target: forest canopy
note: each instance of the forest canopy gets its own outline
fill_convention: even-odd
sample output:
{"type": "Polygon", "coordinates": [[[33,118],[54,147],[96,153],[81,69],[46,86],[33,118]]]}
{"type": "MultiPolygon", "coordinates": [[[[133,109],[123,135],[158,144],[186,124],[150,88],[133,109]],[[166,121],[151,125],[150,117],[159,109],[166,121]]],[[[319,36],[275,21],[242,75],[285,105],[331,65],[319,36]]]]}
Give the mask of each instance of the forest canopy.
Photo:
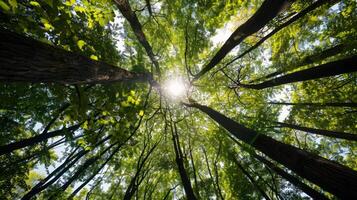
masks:
{"type": "Polygon", "coordinates": [[[279,200],[290,199],[357,199],[357,2],[352,0],[197,0],[0,0],[0,199],[72,199],[77,200],[106,199],[253,199],[279,200]]]}

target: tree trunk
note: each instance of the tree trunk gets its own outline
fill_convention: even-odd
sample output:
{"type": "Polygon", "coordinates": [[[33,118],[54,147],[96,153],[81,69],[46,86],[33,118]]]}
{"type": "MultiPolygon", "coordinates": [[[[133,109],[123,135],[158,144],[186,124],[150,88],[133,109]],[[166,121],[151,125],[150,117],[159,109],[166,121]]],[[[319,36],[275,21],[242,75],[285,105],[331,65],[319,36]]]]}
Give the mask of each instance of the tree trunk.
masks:
{"type": "Polygon", "coordinates": [[[317,79],[327,77],[348,73],[357,72],[357,56],[352,56],[352,57],[320,65],[321,66],[314,67],[307,69],[295,72],[279,77],[257,84],[239,84],[236,86],[240,87],[254,89],[258,90],[273,87],[285,84],[317,79]]]}
{"type": "Polygon", "coordinates": [[[311,55],[309,55],[305,57],[300,61],[299,61],[296,63],[294,63],[286,69],[279,70],[271,73],[265,76],[249,82],[250,83],[256,82],[262,80],[268,79],[281,74],[289,70],[295,69],[295,68],[307,65],[312,64],[315,62],[321,61],[329,57],[334,56],[342,52],[346,49],[346,45],[342,44],[340,44],[325,50],[317,54],[311,55]]]}
{"type": "MultiPolygon", "coordinates": [[[[144,48],[151,61],[154,65],[156,69],[156,70],[160,75],[160,68],[158,63],[156,59],[151,46],[147,40],[145,35],[142,29],[142,26],[139,21],[135,13],[136,12],[133,12],[129,3],[128,0],[114,0],[119,10],[129,23],[134,33],[141,44],[144,48]]],[[[152,7],[148,8],[150,13],[151,8],[152,7]]],[[[150,6],[150,1],[149,4],[150,6]]]]}
{"type": "Polygon", "coordinates": [[[249,172],[244,169],[242,165],[238,162],[237,158],[233,155],[231,155],[234,162],[239,168],[252,184],[266,200],[270,200],[272,198],[269,198],[269,197],[265,192],[257,183],[254,179],[249,173],[249,172]]]}
{"type": "Polygon", "coordinates": [[[231,64],[235,61],[241,58],[250,52],[255,49],[263,43],[272,36],[278,32],[282,29],[288,26],[293,23],[299,19],[303,17],[310,12],[327,3],[335,4],[338,1],[336,0],[332,0],[334,1],[328,0],[317,0],[317,1],[313,3],[309,6],[297,14],[287,21],[276,28],[268,34],[261,39],[254,45],[238,56],[226,64],[226,66],[227,66],[231,64]]]}
{"type": "MultiPolygon", "coordinates": [[[[69,157],[58,167],[48,175],[45,179],[41,181],[20,199],[22,200],[29,200],[37,194],[39,193],[51,185],[73,166],[74,166],[77,161],[89,152],[89,150],[82,150],[75,155],[71,157],[69,157]]],[[[95,148],[102,144],[111,138],[111,136],[108,136],[96,143],[94,148],[95,148]]]]}
{"type": "Polygon", "coordinates": [[[253,130],[247,128],[216,111],[206,106],[195,103],[191,104],[184,104],[187,106],[196,108],[204,112],[238,139],[250,145],[265,154],[272,159],[280,163],[300,176],[319,186],[323,189],[333,194],[342,199],[355,199],[357,196],[357,172],[347,167],[295,147],[275,140],[265,135],[257,133],[253,130]]]}
{"type": "Polygon", "coordinates": [[[354,134],[342,132],[333,131],[318,129],[306,127],[299,126],[297,125],[280,122],[274,122],[279,125],[281,126],[279,127],[285,127],[310,133],[324,136],[336,138],[349,140],[352,141],[357,141],[357,134],[354,134]]]}
{"type": "Polygon", "coordinates": [[[110,154],[110,155],[100,167],[84,182],[72,192],[68,199],[72,199],[77,193],[93,179],[105,166],[113,157],[119,150],[120,149],[122,145],[119,146],[114,150],[112,154],[110,154]]]}
{"type": "Polygon", "coordinates": [[[258,31],[262,28],[275,17],[276,17],[288,2],[287,0],[265,0],[260,7],[254,14],[250,19],[236,29],[231,35],[228,39],[218,51],[207,65],[205,65],[201,71],[195,75],[194,79],[196,80],[206,73],[220,62],[232,49],[243,41],[247,37],[253,34],[258,31]]]}
{"type": "Polygon", "coordinates": [[[50,138],[58,136],[64,135],[68,132],[72,132],[78,129],[81,125],[82,124],[78,124],[70,127],[59,130],[48,132],[34,136],[30,138],[24,139],[20,141],[14,142],[7,145],[0,146],[0,155],[1,155],[12,152],[12,151],[23,148],[29,146],[31,146],[44,141],[50,138]]]}
{"type": "Polygon", "coordinates": [[[13,32],[0,28],[0,60],[1,64],[0,73],[0,81],[7,82],[53,83],[70,84],[85,84],[108,83],[124,81],[145,81],[150,80],[150,76],[147,74],[130,72],[124,69],[101,62],[90,59],[82,55],[75,53],[66,51],[57,47],[37,41],[31,38],[23,36],[13,32]]]}
{"type": "Polygon", "coordinates": [[[311,198],[321,200],[328,200],[328,198],[322,194],[318,192],[314,189],[307,185],[301,181],[296,177],[289,174],[279,167],[275,165],[274,164],[263,157],[256,154],[254,154],[253,157],[260,161],[264,164],[270,169],[288,181],[292,184],[300,189],[305,193],[311,197],[311,198]]]}
{"type": "Polygon", "coordinates": [[[316,107],[349,107],[353,108],[357,107],[357,103],[324,103],[299,103],[281,102],[268,102],[268,104],[278,105],[295,106],[299,106],[316,107]]]}
{"type": "Polygon", "coordinates": [[[195,200],[197,199],[194,193],[189,177],[184,166],[183,157],[181,149],[177,132],[176,126],[175,124],[173,129],[172,125],[171,126],[172,138],[174,146],[175,156],[176,154],[175,159],[181,179],[186,195],[188,200],[195,200]]]}

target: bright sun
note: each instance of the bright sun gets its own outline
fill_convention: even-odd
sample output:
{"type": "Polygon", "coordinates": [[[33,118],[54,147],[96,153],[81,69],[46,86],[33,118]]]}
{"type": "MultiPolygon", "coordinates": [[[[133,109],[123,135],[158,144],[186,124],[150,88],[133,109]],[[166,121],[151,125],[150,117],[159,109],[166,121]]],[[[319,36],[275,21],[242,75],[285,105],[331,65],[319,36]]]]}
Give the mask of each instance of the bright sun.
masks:
{"type": "Polygon", "coordinates": [[[185,93],[186,90],[184,81],[182,79],[178,78],[171,78],[171,79],[167,81],[165,85],[165,89],[169,96],[173,98],[177,98],[182,97],[185,93]]]}

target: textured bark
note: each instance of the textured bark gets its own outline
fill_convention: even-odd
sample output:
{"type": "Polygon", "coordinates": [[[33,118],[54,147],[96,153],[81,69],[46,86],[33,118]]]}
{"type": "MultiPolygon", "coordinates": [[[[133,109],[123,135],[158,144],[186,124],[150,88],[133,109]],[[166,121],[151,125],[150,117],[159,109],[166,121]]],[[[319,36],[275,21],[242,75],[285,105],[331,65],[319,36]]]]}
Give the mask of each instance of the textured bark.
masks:
{"type": "Polygon", "coordinates": [[[229,65],[235,61],[241,58],[247,54],[261,45],[265,41],[278,32],[282,29],[290,25],[296,21],[303,17],[310,12],[314,10],[327,3],[334,4],[339,1],[335,0],[317,0],[317,1],[313,3],[309,6],[297,14],[287,21],[276,28],[268,34],[261,39],[254,45],[238,56],[236,57],[228,63],[225,65],[229,65]]]}
{"type": "Polygon", "coordinates": [[[357,141],[357,134],[354,134],[342,132],[333,131],[318,129],[306,127],[304,127],[297,125],[279,122],[275,122],[281,127],[285,127],[310,133],[319,135],[331,137],[335,138],[344,139],[352,141],[357,141]]]}
{"type": "Polygon", "coordinates": [[[275,17],[276,17],[288,2],[287,0],[265,0],[260,7],[253,16],[235,30],[228,39],[218,51],[210,61],[207,65],[205,65],[201,71],[195,75],[194,79],[196,80],[206,73],[218,64],[232,49],[243,41],[247,37],[253,34],[258,31],[262,28],[275,17]]]}
{"type": "Polygon", "coordinates": [[[248,88],[252,89],[256,89],[258,90],[277,86],[285,84],[311,80],[338,75],[348,73],[357,72],[357,56],[352,56],[352,57],[332,62],[331,62],[307,69],[295,72],[279,77],[257,84],[238,84],[238,87],[248,88]]]}
{"type": "Polygon", "coordinates": [[[82,55],[64,50],[35,40],[1,28],[0,31],[0,60],[1,64],[0,71],[0,81],[6,82],[57,83],[65,84],[108,83],[124,81],[145,81],[150,80],[150,76],[147,74],[130,72],[124,69],[101,62],[90,59],[82,55]]]}
{"type": "Polygon", "coordinates": [[[333,194],[342,199],[355,199],[357,196],[357,172],[347,167],[334,162],[290,145],[277,141],[267,136],[258,133],[251,129],[249,129],[218,112],[206,106],[195,103],[193,104],[184,104],[187,106],[196,108],[205,113],[222,126],[238,139],[250,145],[265,154],[272,159],[278,162],[302,177],[321,187],[323,189],[333,194]]]}
{"type": "Polygon", "coordinates": [[[268,79],[281,74],[287,71],[287,70],[291,70],[301,66],[312,64],[315,62],[321,61],[329,57],[335,56],[336,55],[342,52],[346,49],[346,45],[342,44],[340,44],[331,48],[324,50],[319,53],[311,55],[306,56],[296,63],[295,63],[288,67],[288,69],[280,70],[273,72],[265,76],[249,82],[251,83],[256,82],[262,80],[268,79]]]}
{"type": "Polygon", "coordinates": [[[328,198],[314,189],[307,185],[301,181],[296,177],[286,172],[282,169],[266,159],[264,157],[254,154],[253,156],[258,160],[263,163],[270,169],[288,181],[292,184],[300,189],[305,193],[311,197],[311,198],[321,200],[328,200],[328,198]]]}
{"type": "Polygon", "coordinates": [[[11,143],[7,145],[1,146],[0,147],[0,155],[1,155],[12,152],[12,151],[23,148],[29,146],[31,146],[46,140],[53,137],[64,135],[69,132],[72,132],[78,129],[79,128],[81,124],[77,124],[70,127],[59,130],[48,132],[34,136],[30,138],[24,139],[20,141],[11,143]]]}
{"type": "Polygon", "coordinates": [[[357,107],[357,103],[324,103],[299,103],[281,102],[268,102],[268,104],[277,105],[295,106],[299,106],[316,107],[349,107],[353,108],[357,107]]]}
{"type": "MultiPolygon", "coordinates": [[[[154,65],[156,69],[157,72],[160,73],[160,68],[157,59],[156,59],[151,46],[147,40],[145,35],[142,29],[142,26],[138,19],[136,15],[132,10],[128,0],[114,0],[119,10],[129,23],[134,33],[141,44],[144,48],[151,61],[154,65]]],[[[148,8],[150,13],[151,8],[148,8]]]]}

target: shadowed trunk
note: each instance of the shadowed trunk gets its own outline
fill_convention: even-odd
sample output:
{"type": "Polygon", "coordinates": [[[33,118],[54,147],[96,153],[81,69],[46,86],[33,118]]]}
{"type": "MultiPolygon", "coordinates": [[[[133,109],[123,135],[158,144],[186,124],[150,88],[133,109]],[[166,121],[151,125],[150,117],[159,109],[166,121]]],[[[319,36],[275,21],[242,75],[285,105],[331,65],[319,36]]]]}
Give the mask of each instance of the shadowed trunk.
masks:
{"type": "Polygon", "coordinates": [[[50,132],[43,133],[30,138],[24,139],[20,141],[11,143],[7,145],[1,146],[0,147],[0,155],[1,155],[12,152],[12,151],[23,148],[28,146],[32,146],[36,144],[44,141],[50,138],[54,138],[53,137],[65,135],[67,133],[72,132],[78,129],[81,125],[82,124],[76,124],[78,125],[74,125],[68,128],[65,128],[63,129],[50,132]]]}
{"type": "Polygon", "coordinates": [[[0,82],[11,82],[50,83],[73,84],[87,84],[106,83],[126,81],[145,81],[150,80],[149,74],[130,72],[124,69],[101,62],[90,59],[82,55],[64,50],[54,46],[40,42],[31,38],[23,36],[19,34],[0,28],[0,60],[1,64],[0,71],[0,82]]]}
{"type": "Polygon", "coordinates": [[[357,107],[357,103],[299,103],[281,102],[268,102],[268,104],[277,105],[294,106],[299,106],[316,107],[349,107],[353,108],[357,107]]]}
{"type": "Polygon", "coordinates": [[[196,80],[206,73],[218,64],[231,50],[239,44],[247,37],[253,34],[258,31],[266,25],[275,17],[276,17],[288,2],[287,0],[265,0],[260,7],[248,21],[247,21],[236,29],[231,35],[210,61],[207,65],[205,65],[201,71],[195,75],[194,79],[196,80]]]}
{"type": "Polygon", "coordinates": [[[233,153],[230,153],[230,155],[232,159],[234,162],[242,172],[248,179],[252,184],[254,188],[256,188],[266,200],[270,200],[272,198],[269,198],[269,197],[265,192],[258,184],[254,179],[249,173],[249,172],[245,170],[243,166],[239,163],[236,157],[236,156],[233,155],[233,153]]]}
{"type": "Polygon", "coordinates": [[[334,162],[290,145],[277,141],[265,135],[258,133],[251,129],[249,129],[218,112],[206,106],[195,103],[191,104],[184,104],[187,106],[196,108],[204,112],[238,139],[250,145],[265,154],[272,159],[280,163],[300,176],[319,186],[323,189],[333,194],[342,199],[353,199],[357,197],[357,172],[347,167],[334,162]]]}
{"type": "MultiPolygon", "coordinates": [[[[73,166],[74,166],[77,161],[89,152],[89,150],[83,150],[72,156],[68,156],[66,160],[58,167],[53,171],[44,179],[38,183],[27,193],[20,199],[23,200],[29,200],[37,194],[44,190],[49,186],[53,184],[56,181],[73,166]]],[[[111,138],[111,136],[107,136],[107,137],[103,139],[96,144],[94,148],[95,148],[102,144],[111,138]]]]}
{"type": "Polygon", "coordinates": [[[189,177],[184,166],[184,158],[181,149],[179,139],[177,132],[176,124],[174,123],[174,127],[172,127],[173,125],[170,126],[171,128],[173,144],[174,146],[175,155],[175,159],[181,179],[186,195],[186,196],[188,200],[195,200],[197,199],[194,193],[189,177]]]}
{"type": "Polygon", "coordinates": [[[321,200],[328,200],[328,198],[314,189],[307,185],[301,181],[297,177],[293,176],[286,172],[282,169],[274,164],[263,157],[256,154],[254,154],[253,157],[265,164],[267,167],[288,181],[292,184],[300,189],[305,193],[311,197],[311,198],[321,200]]]}
{"type": "Polygon", "coordinates": [[[314,67],[307,69],[295,72],[279,77],[257,84],[238,84],[237,87],[241,87],[245,88],[256,89],[258,90],[277,86],[285,84],[311,80],[338,75],[346,73],[351,73],[357,71],[357,56],[352,56],[352,57],[332,62],[320,65],[321,66],[314,67]]]}
{"type": "Polygon", "coordinates": [[[335,56],[336,55],[344,51],[346,48],[344,44],[341,44],[325,50],[317,54],[306,56],[296,63],[292,63],[292,65],[287,69],[279,70],[269,74],[265,76],[249,82],[250,83],[256,82],[262,80],[268,79],[281,74],[289,70],[290,70],[294,69],[298,67],[307,65],[312,64],[315,62],[321,61],[329,57],[335,56]]]}
{"type": "MultiPolygon", "coordinates": [[[[154,65],[156,69],[156,70],[160,75],[160,68],[158,63],[156,59],[151,46],[147,40],[145,35],[142,29],[142,26],[138,19],[136,15],[132,10],[128,0],[114,0],[118,8],[122,14],[129,23],[134,33],[141,44],[144,48],[151,61],[154,65]]],[[[152,6],[148,7],[150,13],[151,7],[152,6]]],[[[150,6],[150,1],[149,4],[150,6]]]]}
{"type": "Polygon", "coordinates": [[[241,58],[250,52],[255,49],[263,43],[272,36],[278,32],[282,29],[286,27],[303,17],[310,12],[314,10],[327,3],[335,4],[335,3],[339,1],[335,0],[331,1],[332,0],[318,0],[297,14],[287,21],[276,28],[268,34],[261,39],[254,45],[238,56],[226,64],[226,66],[230,65],[232,63],[237,60],[241,58]]]}
{"type": "Polygon", "coordinates": [[[297,125],[280,122],[274,122],[280,126],[278,127],[285,127],[310,133],[319,135],[331,137],[335,138],[344,139],[352,141],[357,141],[357,134],[354,134],[342,132],[333,131],[318,129],[306,127],[304,127],[297,125]]]}

